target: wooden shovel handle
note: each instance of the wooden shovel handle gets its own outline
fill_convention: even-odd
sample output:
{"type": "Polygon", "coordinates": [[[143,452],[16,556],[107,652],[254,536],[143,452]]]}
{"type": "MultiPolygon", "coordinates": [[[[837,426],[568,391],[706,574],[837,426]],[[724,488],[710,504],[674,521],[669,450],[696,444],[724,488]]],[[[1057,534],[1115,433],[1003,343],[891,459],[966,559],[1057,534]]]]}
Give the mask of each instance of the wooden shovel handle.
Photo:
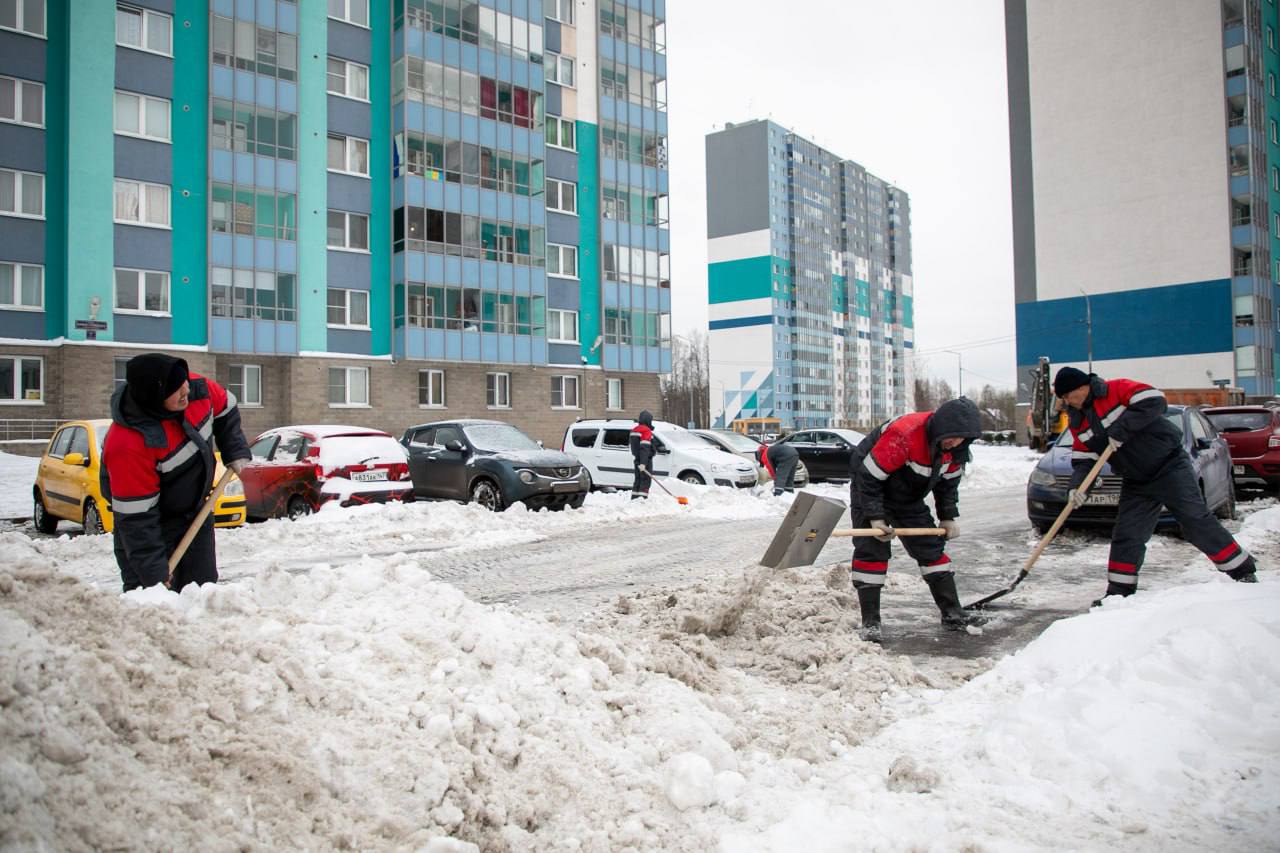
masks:
{"type": "Polygon", "coordinates": [[[228,466],[199,512],[168,561],[168,580],[166,585],[171,586],[175,569],[224,490],[235,473],[228,466]]]}
{"type": "MultiPolygon", "coordinates": [[[[894,535],[899,536],[942,536],[946,534],[946,530],[941,528],[894,528],[894,535]]],[[[855,528],[853,529],[840,529],[834,530],[830,533],[830,537],[872,537],[881,535],[881,531],[875,528],[855,528]]]]}
{"type": "MultiPolygon", "coordinates": [[[[1067,503],[1053,524],[1032,553],[1021,571],[1021,575],[1025,576],[1038,559],[1043,551],[1058,533],[1074,508],[1069,498],[1067,503]]],[[[1113,452],[1114,446],[1109,444],[1103,451],[1083,480],[1077,488],[1084,491],[1088,490],[1113,452]]]]}

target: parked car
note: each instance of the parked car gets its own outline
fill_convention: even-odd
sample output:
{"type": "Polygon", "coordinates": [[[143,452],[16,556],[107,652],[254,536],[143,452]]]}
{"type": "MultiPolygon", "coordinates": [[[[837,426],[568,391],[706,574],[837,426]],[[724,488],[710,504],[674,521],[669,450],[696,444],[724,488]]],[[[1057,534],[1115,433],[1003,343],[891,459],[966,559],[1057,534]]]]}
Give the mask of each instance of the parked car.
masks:
{"type": "MultiPolygon", "coordinates": [[[[758,463],[756,453],[765,444],[755,438],[732,430],[716,429],[696,429],[691,431],[710,445],[748,460],[757,468],[757,483],[763,484],[771,481],[772,477],[764,466],[758,463]]],[[[808,470],[802,462],[798,462],[796,470],[794,484],[797,488],[807,486],[809,479],[808,470]]]]}
{"type": "MultiPolygon", "coordinates": [[[[1191,458],[1198,482],[1210,509],[1221,518],[1232,518],[1235,511],[1235,497],[1232,485],[1230,456],[1227,443],[1199,410],[1189,406],[1170,405],[1165,416],[1183,433],[1185,450],[1191,458]]],[[[1042,532],[1047,532],[1065,505],[1072,474],[1071,453],[1072,437],[1069,431],[1062,434],[1051,449],[1043,456],[1029,478],[1026,495],[1029,520],[1042,532]]],[[[1103,468],[1097,484],[1092,488],[1087,502],[1068,516],[1068,524],[1079,526],[1114,524],[1120,494],[1121,478],[1113,474],[1108,463],[1103,468]]],[[[1160,517],[1159,525],[1175,524],[1174,517],[1165,510],[1160,517]]]]}
{"type": "Polygon", "coordinates": [[[831,428],[798,431],[784,437],[779,442],[790,444],[798,451],[801,461],[807,468],[811,481],[838,480],[847,481],[850,477],[850,459],[853,451],[866,436],[862,433],[848,429],[831,428]]]}
{"type": "MultiPolygon", "coordinates": [[[[755,464],[735,456],[729,456],[690,431],[668,422],[654,421],[654,446],[653,473],[658,477],[674,476],[686,482],[747,488],[757,485],[758,479],[755,464]]],[[[599,487],[631,487],[634,480],[634,466],[629,444],[630,431],[636,422],[627,419],[607,420],[578,420],[566,429],[562,449],[580,461],[589,473],[592,485],[599,487]]]]}
{"type": "MultiPolygon", "coordinates": [[[[54,533],[60,520],[66,520],[81,524],[87,533],[104,533],[113,531],[113,514],[100,489],[100,467],[102,450],[107,432],[113,422],[109,418],[65,422],[52,436],[41,459],[33,489],[33,520],[38,531],[49,534],[54,533]]],[[[242,525],[246,519],[243,484],[234,477],[225,488],[214,508],[215,527],[233,527],[242,525]]],[[[224,469],[219,458],[214,478],[215,482],[222,476],[224,469]]]]}
{"type": "Polygon", "coordinates": [[[561,451],[547,450],[516,427],[501,421],[468,419],[425,424],[407,429],[400,440],[408,453],[410,473],[416,497],[472,501],[498,512],[517,501],[532,509],[581,508],[591,484],[586,471],[576,459],[561,451]]]}
{"type": "Polygon", "coordinates": [[[254,520],[283,517],[297,519],[319,509],[323,504],[335,501],[344,506],[402,500],[412,494],[407,458],[403,448],[389,433],[366,428],[347,426],[288,426],[270,430],[256,437],[251,444],[252,459],[241,473],[249,517],[254,520]]]}
{"type": "Polygon", "coordinates": [[[1280,493],[1280,408],[1268,406],[1232,406],[1203,409],[1203,413],[1225,439],[1230,449],[1234,484],[1237,490],[1260,489],[1280,493]]]}

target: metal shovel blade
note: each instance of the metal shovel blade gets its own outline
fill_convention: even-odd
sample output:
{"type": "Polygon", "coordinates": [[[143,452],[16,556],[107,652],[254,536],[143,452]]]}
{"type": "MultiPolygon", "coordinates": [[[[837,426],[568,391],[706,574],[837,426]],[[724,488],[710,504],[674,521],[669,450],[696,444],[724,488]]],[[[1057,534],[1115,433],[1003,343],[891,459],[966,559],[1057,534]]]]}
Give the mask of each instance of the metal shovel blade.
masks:
{"type": "Polygon", "coordinates": [[[813,564],[829,538],[846,509],[846,505],[841,501],[800,492],[796,496],[765,554],[760,561],[760,565],[775,569],[780,569],[813,564]]]}

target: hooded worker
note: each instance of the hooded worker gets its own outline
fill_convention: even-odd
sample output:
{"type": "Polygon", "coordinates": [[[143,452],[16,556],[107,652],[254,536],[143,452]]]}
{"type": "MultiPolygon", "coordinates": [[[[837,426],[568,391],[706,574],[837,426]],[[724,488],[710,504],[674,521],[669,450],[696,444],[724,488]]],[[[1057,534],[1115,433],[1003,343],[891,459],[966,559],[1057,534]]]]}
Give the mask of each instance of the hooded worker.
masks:
{"type": "Polygon", "coordinates": [[[762,465],[773,480],[773,495],[777,496],[794,492],[795,475],[799,462],[799,452],[788,442],[776,442],[768,445],[761,445],[756,452],[757,461],[762,465]]]}
{"type": "Polygon", "coordinates": [[[185,360],[158,353],[148,353],[131,358],[126,367],[126,382],[112,395],[112,424],[105,438],[100,479],[103,496],[109,500],[114,517],[114,549],[125,591],[167,582],[175,591],[190,582],[201,583],[217,581],[212,515],[208,516],[170,578],[167,561],[200,510],[212,487],[216,463],[211,442],[215,440],[227,467],[238,473],[251,455],[242,431],[235,397],[214,381],[190,372],[185,360]]]}
{"type": "Polygon", "coordinates": [[[881,634],[880,599],[888,568],[895,527],[934,527],[934,520],[923,499],[931,493],[943,535],[904,537],[902,541],[909,555],[916,560],[947,628],[962,629],[971,620],[960,604],[953,571],[945,551],[945,541],[959,537],[958,487],[966,464],[970,459],[970,444],[981,434],[981,420],[976,404],[964,397],[943,403],[936,411],[909,413],[887,421],[869,434],[851,454],[851,517],[854,528],[875,528],[880,534],[872,537],[855,537],[851,579],[859,597],[863,638],[878,642],[881,634]]]}
{"type": "Polygon", "coordinates": [[[1105,379],[1069,366],[1060,369],[1054,379],[1054,393],[1066,404],[1071,435],[1073,475],[1068,500],[1078,509],[1088,498],[1088,492],[1079,487],[1106,447],[1113,447],[1110,465],[1122,481],[1108,564],[1106,596],[1127,596],[1136,591],[1147,542],[1153,533],[1163,505],[1178,520],[1184,539],[1202,551],[1219,571],[1239,582],[1256,582],[1255,560],[1210,513],[1199,487],[1191,460],[1184,448],[1182,432],[1166,418],[1167,400],[1160,390],[1130,379],[1105,379]]]}
{"type": "Polygon", "coordinates": [[[653,441],[653,415],[647,410],[642,410],[639,415],[637,424],[630,431],[629,442],[634,464],[634,479],[631,499],[647,499],[652,480],[652,462],[654,454],[653,441]]]}

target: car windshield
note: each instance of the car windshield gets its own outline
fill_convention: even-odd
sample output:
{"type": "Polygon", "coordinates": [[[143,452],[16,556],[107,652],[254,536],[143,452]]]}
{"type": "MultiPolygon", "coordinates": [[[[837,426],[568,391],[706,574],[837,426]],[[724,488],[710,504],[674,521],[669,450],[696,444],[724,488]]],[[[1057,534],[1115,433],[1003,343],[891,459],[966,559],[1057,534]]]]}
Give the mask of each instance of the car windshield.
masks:
{"type": "Polygon", "coordinates": [[[331,469],[359,464],[380,464],[403,463],[405,459],[405,451],[394,439],[387,435],[340,435],[321,438],[320,443],[319,464],[326,469],[331,469]]]}
{"type": "Polygon", "coordinates": [[[1271,421],[1271,412],[1225,412],[1223,413],[1205,413],[1209,420],[1219,431],[1224,433],[1250,431],[1267,428],[1271,421]]]}
{"type": "Polygon", "coordinates": [[[480,450],[496,452],[509,451],[540,450],[540,446],[532,439],[515,427],[507,424],[482,424],[465,427],[465,433],[473,445],[480,450]]]}
{"type": "Polygon", "coordinates": [[[761,445],[759,442],[747,436],[734,432],[716,432],[715,434],[718,439],[725,443],[736,452],[745,452],[754,453],[761,445]]]}
{"type": "Polygon", "coordinates": [[[708,445],[705,440],[691,432],[680,430],[665,430],[657,435],[661,442],[668,447],[683,447],[693,449],[707,449],[708,445]]]}

